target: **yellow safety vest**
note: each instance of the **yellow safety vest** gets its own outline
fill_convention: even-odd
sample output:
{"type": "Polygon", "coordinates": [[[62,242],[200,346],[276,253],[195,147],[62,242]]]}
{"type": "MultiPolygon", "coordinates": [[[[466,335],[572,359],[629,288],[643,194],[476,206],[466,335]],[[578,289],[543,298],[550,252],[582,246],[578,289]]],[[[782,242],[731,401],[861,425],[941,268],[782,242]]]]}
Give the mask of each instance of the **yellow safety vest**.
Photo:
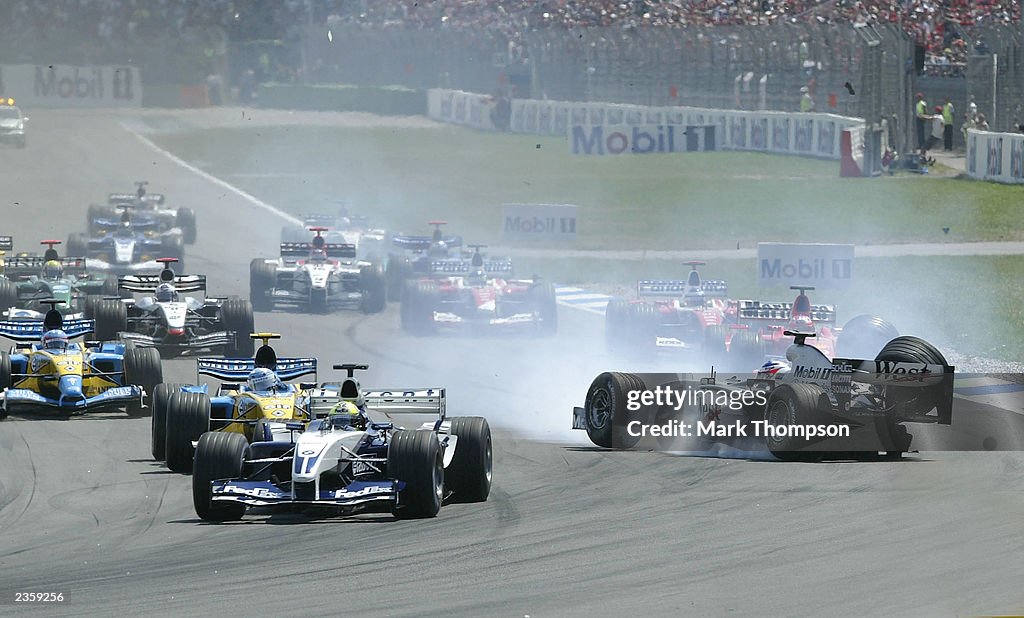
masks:
{"type": "Polygon", "coordinates": [[[953,125],[953,115],[954,111],[953,106],[951,102],[947,102],[943,109],[943,120],[944,124],[949,125],[953,125]]]}
{"type": "Polygon", "coordinates": [[[922,100],[917,102],[916,107],[916,115],[919,117],[926,114],[927,105],[925,101],[922,100]]]}

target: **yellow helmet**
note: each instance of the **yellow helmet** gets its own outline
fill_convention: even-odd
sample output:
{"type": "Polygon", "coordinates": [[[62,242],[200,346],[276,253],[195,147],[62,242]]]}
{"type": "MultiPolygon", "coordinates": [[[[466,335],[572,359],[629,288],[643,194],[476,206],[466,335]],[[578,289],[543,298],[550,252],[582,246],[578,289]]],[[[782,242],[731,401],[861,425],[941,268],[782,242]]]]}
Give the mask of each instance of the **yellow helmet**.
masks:
{"type": "Polygon", "coordinates": [[[329,415],[331,421],[333,426],[338,427],[349,426],[358,430],[364,430],[366,427],[366,419],[355,404],[347,401],[341,401],[333,407],[329,415]]]}
{"type": "Polygon", "coordinates": [[[50,260],[45,262],[43,268],[43,277],[49,279],[59,279],[63,274],[63,266],[58,260],[50,260]]]}

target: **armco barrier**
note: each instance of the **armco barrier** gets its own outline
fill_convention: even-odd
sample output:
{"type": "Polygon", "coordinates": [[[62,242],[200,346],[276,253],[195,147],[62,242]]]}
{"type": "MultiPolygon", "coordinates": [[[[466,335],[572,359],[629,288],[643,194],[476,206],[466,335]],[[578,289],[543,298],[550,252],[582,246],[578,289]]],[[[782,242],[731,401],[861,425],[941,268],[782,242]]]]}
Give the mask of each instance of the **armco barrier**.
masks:
{"type": "Polygon", "coordinates": [[[258,87],[256,104],[260,107],[269,108],[324,111],[358,111],[386,115],[422,115],[427,108],[426,94],[422,91],[399,87],[354,86],[342,85],[305,85],[265,84],[258,87]]]}
{"type": "MultiPolygon", "coordinates": [[[[860,119],[831,114],[725,110],[685,107],[654,107],[638,105],[515,99],[511,101],[510,130],[519,133],[572,138],[571,127],[622,126],[677,126],[681,129],[692,126],[714,126],[717,149],[756,151],[833,159],[840,159],[840,139],[842,130],[864,125],[860,119]]],[[[492,115],[498,100],[486,95],[445,89],[431,89],[427,91],[428,116],[439,121],[455,123],[485,130],[494,130],[492,115]]]]}

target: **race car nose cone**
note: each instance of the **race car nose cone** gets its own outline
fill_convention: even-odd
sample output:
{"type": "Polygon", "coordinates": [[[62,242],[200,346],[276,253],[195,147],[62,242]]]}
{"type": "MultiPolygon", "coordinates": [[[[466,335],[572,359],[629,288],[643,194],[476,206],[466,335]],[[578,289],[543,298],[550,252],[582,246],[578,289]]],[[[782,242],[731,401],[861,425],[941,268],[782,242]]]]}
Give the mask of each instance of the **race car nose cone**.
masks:
{"type": "Polygon", "coordinates": [[[176,336],[180,336],[184,335],[184,328],[169,328],[168,330],[168,334],[171,335],[176,336]]]}
{"type": "Polygon", "coordinates": [[[73,398],[82,396],[82,377],[75,375],[67,375],[61,377],[59,381],[59,388],[63,397],[71,397],[73,398]]]}

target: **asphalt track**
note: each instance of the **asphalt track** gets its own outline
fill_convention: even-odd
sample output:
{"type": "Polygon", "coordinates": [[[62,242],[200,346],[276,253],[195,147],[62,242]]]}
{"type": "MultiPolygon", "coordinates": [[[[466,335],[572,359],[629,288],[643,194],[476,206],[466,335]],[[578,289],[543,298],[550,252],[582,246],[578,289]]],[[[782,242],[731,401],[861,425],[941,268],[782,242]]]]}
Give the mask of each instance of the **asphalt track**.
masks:
{"type": "MultiPolygon", "coordinates": [[[[315,355],[325,363],[367,361],[372,367],[363,384],[409,386],[440,385],[449,388],[449,414],[485,414],[495,427],[495,482],[488,503],[447,505],[435,520],[395,521],[389,516],[313,519],[298,515],[253,515],[238,523],[211,525],[196,520],[190,498],[190,477],[169,473],[149,458],[149,421],[116,415],[58,420],[11,419],[0,424],[0,614],[81,615],[398,615],[604,616],[619,615],[977,615],[1023,611],[1024,459],[1017,453],[926,453],[901,462],[801,464],[749,459],[682,457],[642,452],[602,452],[569,434],[570,412],[597,371],[613,368],[602,353],[600,318],[563,309],[560,332],[553,340],[410,338],[399,332],[397,312],[391,308],[381,316],[257,314],[257,327],[283,333],[279,354],[315,355]],[[15,592],[61,592],[62,604],[14,604],[15,592]]],[[[33,112],[28,150],[0,149],[3,225],[21,250],[43,236],[65,237],[83,226],[85,205],[144,177],[174,203],[196,207],[201,225],[199,241],[188,253],[189,271],[208,273],[212,292],[246,294],[248,261],[256,255],[273,255],[281,223],[239,196],[168,161],[126,131],[106,112],[33,112]]],[[[184,381],[194,378],[194,362],[176,360],[165,363],[165,380],[184,381]]]]}

